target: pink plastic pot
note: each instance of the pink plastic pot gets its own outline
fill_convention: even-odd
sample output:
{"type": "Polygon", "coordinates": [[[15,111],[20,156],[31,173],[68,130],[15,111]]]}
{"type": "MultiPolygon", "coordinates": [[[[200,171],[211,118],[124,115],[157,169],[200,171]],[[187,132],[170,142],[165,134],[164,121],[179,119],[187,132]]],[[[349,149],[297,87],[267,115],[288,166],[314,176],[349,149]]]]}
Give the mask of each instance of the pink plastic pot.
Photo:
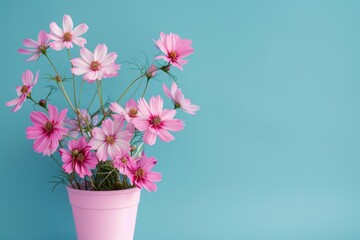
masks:
{"type": "Polygon", "coordinates": [[[89,191],[74,189],[68,186],[67,188],[70,202],[72,208],[77,235],[77,240],[133,240],[138,206],[140,199],[140,189],[136,188],[112,191],[89,191]]]}

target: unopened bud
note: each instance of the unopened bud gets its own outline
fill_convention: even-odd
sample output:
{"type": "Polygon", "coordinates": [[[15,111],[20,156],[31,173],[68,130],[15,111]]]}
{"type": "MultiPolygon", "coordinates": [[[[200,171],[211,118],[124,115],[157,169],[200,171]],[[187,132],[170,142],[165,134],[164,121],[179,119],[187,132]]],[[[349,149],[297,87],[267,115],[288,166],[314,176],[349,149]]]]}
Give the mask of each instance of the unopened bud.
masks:
{"type": "Polygon", "coordinates": [[[42,107],[46,107],[46,100],[42,99],[41,99],[38,104],[42,107]]]}
{"type": "Polygon", "coordinates": [[[131,145],[130,150],[131,148],[131,152],[132,151],[136,150],[136,146],[135,145],[131,145]]]}
{"type": "Polygon", "coordinates": [[[167,73],[170,71],[170,65],[166,65],[166,66],[161,67],[161,70],[167,73]]]}
{"type": "Polygon", "coordinates": [[[56,74],[55,79],[57,82],[61,82],[62,80],[60,76],[58,74],[57,76],[56,74]]]}
{"type": "Polygon", "coordinates": [[[150,66],[147,71],[146,74],[148,80],[152,78],[156,75],[157,68],[154,64],[150,66]]]}

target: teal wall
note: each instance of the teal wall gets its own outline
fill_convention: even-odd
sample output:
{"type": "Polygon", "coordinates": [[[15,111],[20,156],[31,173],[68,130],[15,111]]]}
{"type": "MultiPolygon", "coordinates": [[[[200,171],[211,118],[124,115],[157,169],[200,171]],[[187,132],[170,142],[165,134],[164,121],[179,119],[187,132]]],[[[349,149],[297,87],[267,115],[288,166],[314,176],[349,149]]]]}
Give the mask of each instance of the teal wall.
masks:
{"type": "MultiPolygon", "coordinates": [[[[15,97],[14,87],[21,82],[21,73],[27,69],[41,71],[39,87],[49,85],[45,74],[53,72],[43,57],[36,63],[25,63],[26,56],[17,53],[23,39],[36,37],[39,30],[48,30],[50,21],[61,22],[63,14],[70,14],[76,24],[86,22],[89,26],[87,46],[92,49],[99,43],[106,43],[111,51],[116,51],[123,65],[118,78],[104,80],[105,90],[113,97],[123,89],[136,74],[125,62],[134,56],[140,58],[146,53],[150,60],[158,52],[154,47],[153,39],[157,39],[161,31],[178,33],[181,37],[192,39],[195,50],[183,72],[174,69],[183,92],[202,108],[195,117],[179,113],[186,122],[186,130],[175,134],[177,140],[169,144],[161,143],[147,149],[148,153],[159,158],[156,170],[163,173],[163,181],[158,184],[159,190],[155,193],[142,192],[135,239],[180,240],[188,239],[301,240],[360,240],[360,70],[360,1],[354,1],[149,1],[45,1],[3,1],[0,9],[1,33],[1,102],[0,106],[2,133],[0,172],[0,239],[15,239],[54,240],[75,239],[75,230],[65,188],[61,186],[52,194],[52,185],[47,182],[59,171],[51,159],[32,152],[32,141],[25,139],[25,129],[30,123],[29,114],[33,107],[28,102],[18,113],[11,113],[5,102],[15,97]]],[[[69,69],[65,51],[52,53],[59,68],[64,72],[69,69]]],[[[166,77],[152,83],[148,96],[162,90],[162,84],[166,77]]],[[[63,109],[66,104],[58,92],[50,99],[63,109]]],[[[93,86],[87,85],[84,90],[89,96],[93,86]]],[[[71,51],[74,56],[78,56],[78,47],[71,51]]],[[[42,93],[38,91],[33,95],[40,97],[42,93]]]]}

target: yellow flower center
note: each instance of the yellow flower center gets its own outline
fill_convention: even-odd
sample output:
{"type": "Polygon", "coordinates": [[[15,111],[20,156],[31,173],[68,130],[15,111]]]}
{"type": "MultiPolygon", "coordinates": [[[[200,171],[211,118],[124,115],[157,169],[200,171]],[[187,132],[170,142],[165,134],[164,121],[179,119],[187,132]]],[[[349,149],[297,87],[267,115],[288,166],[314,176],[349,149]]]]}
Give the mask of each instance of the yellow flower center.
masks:
{"type": "Polygon", "coordinates": [[[145,171],[141,168],[139,168],[136,172],[136,177],[139,178],[143,178],[145,175],[145,171]]]}
{"type": "Polygon", "coordinates": [[[81,162],[83,161],[85,157],[84,156],[82,153],[79,153],[77,156],[77,160],[81,162]]]}
{"type": "Polygon", "coordinates": [[[121,160],[121,162],[125,164],[127,161],[127,160],[124,156],[121,160]]]}
{"type": "Polygon", "coordinates": [[[81,154],[78,149],[75,149],[71,151],[71,152],[73,156],[73,158],[76,158],[76,160],[82,162],[84,159],[85,157],[82,152],[81,154]]]}
{"type": "Polygon", "coordinates": [[[92,63],[91,61],[90,68],[92,71],[98,71],[100,68],[100,63],[97,61],[93,61],[92,63]]]}
{"type": "Polygon", "coordinates": [[[129,111],[129,116],[132,118],[136,117],[138,112],[137,109],[133,108],[132,107],[129,111]]]}
{"type": "Polygon", "coordinates": [[[26,85],[22,86],[21,91],[23,94],[27,93],[29,88],[27,87],[29,86],[24,86],[26,85]]]}
{"type": "Polygon", "coordinates": [[[170,58],[174,60],[175,58],[176,60],[177,55],[175,51],[173,51],[168,54],[170,58]]]}
{"type": "Polygon", "coordinates": [[[49,132],[53,130],[53,123],[49,121],[47,122],[46,123],[44,127],[47,132],[49,132]]]}
{"type": "Polygon", "coordinates": [[[68,42],[72,40],[72,34],[69,32],[67,32],[63,35],[64,41],[68,42]]]}
{"type": "Polygon", "coordinates": [[[156,126],[160,124],[161,122],[161,120],[159,116],[156,116],[156,118],[155,116],[151,122],[151,124],[155,125],[156,126]]]}
{"type": "Polygon", "coordinates": [[[109,144],[114,144],[115,142],[115,141],[114,137],[110,136],[106,136],[106,142],[109,144]]]}

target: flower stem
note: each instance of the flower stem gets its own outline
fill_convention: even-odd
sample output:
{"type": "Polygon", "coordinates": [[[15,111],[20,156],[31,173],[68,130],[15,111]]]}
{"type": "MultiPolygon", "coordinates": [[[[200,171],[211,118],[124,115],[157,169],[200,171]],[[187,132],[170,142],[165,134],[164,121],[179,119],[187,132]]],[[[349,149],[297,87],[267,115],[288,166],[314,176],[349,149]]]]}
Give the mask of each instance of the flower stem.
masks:
{"type": "Polygon", "coordinates": [[[130,89],[133,85],[137,81],[146,75],[147,74],[144,74],[140,76],[133,80],[129,85],[124,91],[118,99],[117,102],[118,104],[121,100],[130,89]]]}
{"type": "Polygon", "coordinates": [[[102,94],[101,92],[103,91],[100,91],[101,85],[101,83],[98,79],[96,82],[97,86],[97,91],[100,103],[103,113],[103,118],[107,117],[106,116],[106,113],[103,102],[102,94]]]}
{"type": "Polygon", "coordinates": [[[82,92],[82,88],[84,84],[84,80],[82,80],[79,91],[78,101],[78,105],[80,108],[81,96],[82,92]]]}
{"type": "MultiPolygon", "coordinates": [[[[73,85],[74,99],[74,104],[76,108],[78,107],[77,104],[76,92],[76,88],[75,77],[73,73],[72,74],[73,85]]],[[[73,65],[71,61],[71,56],[70,51],[71,50],[67,49],[68,56],[71,64],[71,68],[73,68],[73,65]]]]}
{"type": "Polygon", "coordinates": [[[48,111],[46,106],[42,106],[37,102],[29,95],[26,97],[31,100],[34,104],[39,106],[43,108],[47,111],[48,111]]]}
{"type": "MultiPolygon", "coordinates": [[[[57,80],[57,85],[60,90],[63,94],[70,106],[76,115],[82,119],[85,123],[86,124],[88,129],[90,130],[89,122],[81,115],[79,110],[76,108],[75,108],[70,99],[62,82],[62,80],[58,81],[57,80]]],[[[60,77],[59,73],[56,68],[55,66],[47,54],[44,54],[53,68],[56,74],[60,77]]],[[[75,92],[75,89],[74,90],[75,92]]],[[[90,133],[91,135],[91,132],[90,133]]]]}
{"type": "Polygon", "coordinates": [[[169,66],[169,64],[168,63],[167,65],[157,68],[151,71],[149,71],[141,75],[133,80],[120,96],[116,102],[119,103],[121,100],[133,85],[134,84],[140,79],[144,77],[149,75],[149,74],[151,75],[152,73],[162,69],[165,67],[169,66]]]}
{"type": "Polygon", "coordinates": [[[148,78],[146,82],[146,84],[142,95],[142,99],[144,97],[148,87],[149,81],[151,79],[148,78]]]}
{"type": "MultiPolygon", "coordinates": [[[[53,155],[53,154],[50,155],[51,157],[58,166],[62,169],[62,166],[61,165],[53,155]]],[[[71,185],[74,189],[74,186],[69,175],[65,173],[66,176],[68,181],[71,185]]]]}
{"type": "MultiPolygon", "coordinates": [[[[57,80],[57,84],[59,88],[68,102],[70,106],[76,114],[78,112],[76,108],[73,105],[70,99],[69,98],[65,88],[64,87],[62,83],[62,80],[58,81],[57,80]]],[[[56,74],[60,77],[59,73],[56,68],[55,66],[47,54],[44,54],[45,56],[46,57],[53,68],[56,74]]]]}

